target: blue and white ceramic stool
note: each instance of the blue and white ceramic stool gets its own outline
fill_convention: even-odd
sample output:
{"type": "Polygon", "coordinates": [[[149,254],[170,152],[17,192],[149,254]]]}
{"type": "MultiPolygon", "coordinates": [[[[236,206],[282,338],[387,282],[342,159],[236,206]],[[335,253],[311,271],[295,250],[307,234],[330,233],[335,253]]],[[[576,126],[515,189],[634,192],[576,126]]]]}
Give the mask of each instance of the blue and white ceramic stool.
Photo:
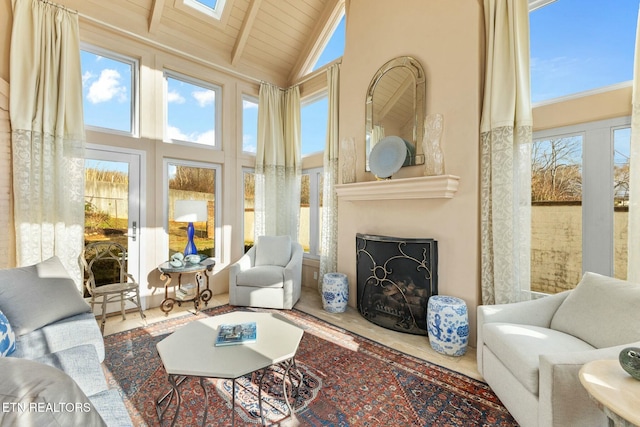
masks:
{"type": "Polygon", "coordinates": [[[466,353],[469,333],[468,313],[466,304],[462,299],[449,296],[434,295],[429,298],[427,310],[427,324],[429,340],[432,348],[436,351],[443,354],[453,356],[461,356],[466,353]]]}
{"type": "Polygon", "coordinates": [[[338,273],[327,273],[323,275],[322,294],[323,307],[327,312],[334,313],[341,313],[345,311],[348,303],[349,293],[348,280],[346,274],[338,273]]]}

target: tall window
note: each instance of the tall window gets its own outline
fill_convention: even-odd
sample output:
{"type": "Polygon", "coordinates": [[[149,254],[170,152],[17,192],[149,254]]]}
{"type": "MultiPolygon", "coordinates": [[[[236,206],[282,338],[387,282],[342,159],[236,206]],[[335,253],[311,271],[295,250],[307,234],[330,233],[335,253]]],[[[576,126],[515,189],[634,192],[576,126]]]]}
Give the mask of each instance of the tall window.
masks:
{"type": "Polygon", "coordinates": [[[315,70],[342,56],[343,56],[345,43],[345,16],[344,13],[331,37],[328,41],[318,59],[312,69],[315,70]]]}
{"type": "Polygon", "coordinates": [[[299,242],[303,247],[304,253],[311,257],[319,257],[321,253],[320,241],[321,221],[323,174],[322,168],[315,168],[302,171],[301,184],[299,242]]]}
{"type": "Polygon", "coordinates": [[[638,2],[634,1],[611,1],[559,0],[530,12],[531,83],[533,103],[632,80],[633,76],[633,61],[638,2]]]}
{"type": "Polygon", "coordinates": [[[184,142],[213,147],[218,147],[219,131],[221,127],[221,115],[218,106],[218,101],[221,97],[221,87],[167,71],[165,71],[165,99],[166,115],[164,140],[170,142],[184,142]]]}
{"type": "Polygon", "coordinates": [[[244,152],[256,153],[257,149],[258,109],[259,102],[255,96],[243,95],[242,98],[243,114],[242,118],[243,136],[242,146],[244,152]]]}
{"type": "Polygon", "coordinates": [[[83,110],[85,127],[97,128],[130,134],[137,134],[136,123],[137,84],[138,62],[134,59],[98,48],[83,45],[81,52],[82,81],[83,87],[83,110]]]}
{"type": "Polygon", "coordinates": [[[219,249],[217,244],[218,214],[221,210],[217,203],[219,199],[215,196],[220,193],[219,166],[201,163],[172,160],[165,160],[166,183],[167,229],[169,240],[169,257],[176,252],[184,252],[188,242],[187,230],[189,222],[193,222],[195,230],[193,241],[198,253],[212,257],[219,256],[219,249]]]}
{"type": "Polygon", "coordinates": [[[584,271],[590,271],[619,278],[626,279],[630,130],[629,118],[620,118],[537,132],[532,145],[532,184],[531,287],[534,292],[555,293],[575,287],[584,271]]]}
{"type": "Polygon", "coordinates": [[[301,152],[302,156],[324,151],[326,143],[326,137],[328,114],[328,98],[326,92],[322,93],[304,100],[301,106],[301,131],[302,147],[301,152]]]}

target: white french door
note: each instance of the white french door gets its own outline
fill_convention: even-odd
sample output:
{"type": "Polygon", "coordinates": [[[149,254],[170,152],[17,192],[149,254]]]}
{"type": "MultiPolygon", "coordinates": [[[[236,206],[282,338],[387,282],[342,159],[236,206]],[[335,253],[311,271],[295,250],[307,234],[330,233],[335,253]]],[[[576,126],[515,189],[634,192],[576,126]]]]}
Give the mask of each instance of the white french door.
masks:
{"type": "MultiPolygon", "coordinates": [[[[88,144],[85,157],[85,244],[97,241],[114,241],[120,243],[127,249],[128,261],[128,271],[136,280],[140,282],[140,264],[141,168],[142,163],[141,154],[133,152],[124,152],[110,147],[96,146],[88,144]]],[[[107,307],[107,312],[120,311],[120,305],[115,303],[107,307]]],[[[94,309],[96,314],[101,314],[99,303],[94,309]]],[[[128,302],[126,309],[135,307],[128,302]]]]}

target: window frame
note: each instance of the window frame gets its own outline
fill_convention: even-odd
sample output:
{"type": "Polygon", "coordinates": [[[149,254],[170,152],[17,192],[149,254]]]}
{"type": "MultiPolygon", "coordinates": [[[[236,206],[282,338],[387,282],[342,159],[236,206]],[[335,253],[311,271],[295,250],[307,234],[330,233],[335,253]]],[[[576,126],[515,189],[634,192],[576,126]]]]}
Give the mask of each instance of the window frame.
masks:
{"type": "Polygon", "coordinates": [[[140,86],[139,82],[140,70],[140,60],[111,50],[84,42],[80,42],[80,50],[115,61],[131,65],[130,127],[130,132],[97,126],[84,124],[85,130],[93,131],[122,136],[126,136],[135,138],[139,138],[140,130],[139,132],[140,114],[139,108],[140,102],[140,86]]]}
{"type": "Polygon", "coordinates": [[[163,199],[162,203],[163,211],[163,224],[165,235],[163,242],[163,253],[168,255],[169,251],[169,164],[174,165],[212,169],[215,171],[214,192],[215,201],[214,210],[214,258],[217,264],[222,258],[222,234],[221,214],[222,208],[222,187],[221,183],[222,177],[222,165],[218,163],[201,162],[174,158],[163,158],[163,199]]]}
{"type": "Polygon", "coordinates": [[[614,131],[632,126],[630,116],[596,121],[537,131],[533,133],[532,141],[543,140],[578,135],[582,135],[582,177],[583,181],[582,202],[582,272],[589,271],[613,277],[615,249],[614,238],[614,131]]]}
{"type": "Polygon", "coordinates": [[[196,78],[168,69],[163,69],[163,95],[162,100],[163,104],[163,121],[162,140],[164,143],[181,145],[206,149],[221,150],[223,146],[221,142],[223,137],[222,130],[222,106],[223,86],[196,78]],[[215,140],[213,145],[209,145],[188,141],[168,138],[169,112],[168,89],[168,78],[170,78],[205,89],[215,91],[215,97],[214,106],[215,112],[214,123],[215,140]]]}
{"type": "Polygon", "coordinates": [[[211,8],[195,0],[174,0],[174,7],[197,18],[199,18],[218,26],[225,26],[230,15],[230,11],[233,7],[233,0],[217,0],[215,8],[211,8]]]}

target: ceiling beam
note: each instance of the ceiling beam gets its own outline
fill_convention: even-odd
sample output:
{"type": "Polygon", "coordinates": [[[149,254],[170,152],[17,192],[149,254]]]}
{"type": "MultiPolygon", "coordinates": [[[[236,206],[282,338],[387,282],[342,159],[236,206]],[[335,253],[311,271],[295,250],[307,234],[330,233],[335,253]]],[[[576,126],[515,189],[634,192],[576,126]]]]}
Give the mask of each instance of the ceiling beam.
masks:
{"type": "Polygon", "coordinates": [[[345,0],[329,0],[325,6],[310,37],[289,76],[289,81],[292,85],[305,74],[310,71],[312,64],[316,62],[339,23],[341,18],[344,13],[345,4],[345,0]]]}
{"type": "Polygon", "coordinates": [[[165,0],[153,0],[151,11],[149,18],[149,30],[148,28],[149,33],[154,33],[157,31],[161,18],[164,7],[165,0]]]}
{"type": "Polygon", "coordinates": [[[246,13],[238,36],[232,52],[231,64],[235,66],[237,62],[242,55],[258,12],[259,11],[262,0],[251,0],[249,7],[248,13],[246,13]]]}

